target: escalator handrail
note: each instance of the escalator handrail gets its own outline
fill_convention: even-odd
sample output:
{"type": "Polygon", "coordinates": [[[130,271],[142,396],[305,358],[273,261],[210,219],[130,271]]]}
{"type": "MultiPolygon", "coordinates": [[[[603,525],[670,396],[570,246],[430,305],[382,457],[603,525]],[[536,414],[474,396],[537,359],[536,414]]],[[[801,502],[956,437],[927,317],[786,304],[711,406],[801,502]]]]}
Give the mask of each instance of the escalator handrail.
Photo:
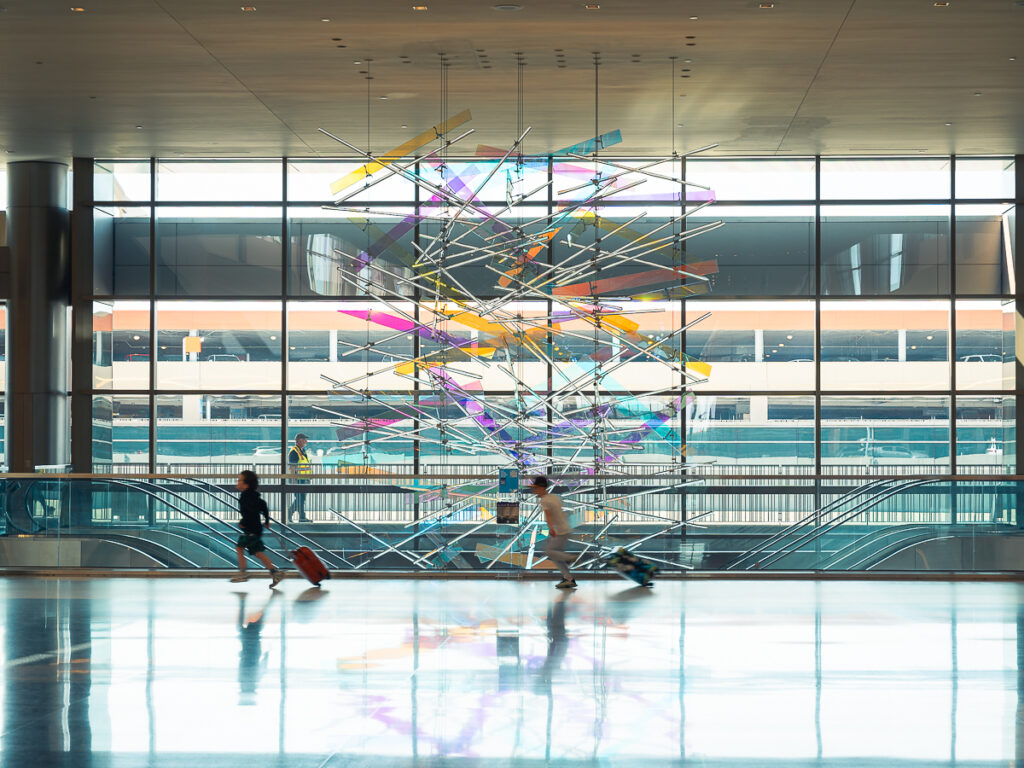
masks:
{"type": "Polygon", "coordinates": [[[772,565],[796,552],[805,543],[816,539],[830,532],[860,515],[885,500],[906,490],[939,481],[934,479],[924,479],[907,481],[902,485],[878,493],[836,517],[824,525],[817,527],[790,543],[788,547],[777,551],[759,563],[759,567],[772,565]]]}
{"type": "MultiPolygon", "coordinates": [[[[355,567],[346,558],[323,546],[285,523],[283,518],[277,522],[279,528],[290,534],[292,538],[278,535],[278,537],[298,548],[299,544],[293,539],[297,539],[305,544],[326,554],[335,560],[335,567],[355,567]]],[[[237,502],[228,492],[224,491],[215,484],[195,479],[175,479],[176,482],[191,486],[197,491],[205,494],[232,509],[236,509],[237,502]]]]}
{"type": "Polygon", "coordinates": [[[815,510],[758,545],[739,555],[727,564],[722,570],[730,570],[737,569],[742,563],[762,553],[776,542],[794,533],[821,518],[822,514],[827,514],[834,508],[850,501],[854,498],[889,482],[893,482],[893,478],[882,478],[857,487],[842,496],[815,510]]]}
{"type": "MultiPolygon", "coordinates": [[[[90,482],[104,482],[138,491],[165,504],[175,511],[210,531],[214,536],[227,542],[231,548],[236,548],[236,543],[229,536],[217,530],[209,524],[177,506],[158,494],[143,485],[146,481],[132,480],[123,480],[100,478],[90,482]]],[[[181,499],[193,506],[198,506],[186,499],[181,499]]],[[[247,555],[250,562],[257,563],[255,559],[247,555]]],[[[280,553],[273,552],[281,557],[280,553]]],[[[173,495],[178,495],[168,491],[173,495]]]]}

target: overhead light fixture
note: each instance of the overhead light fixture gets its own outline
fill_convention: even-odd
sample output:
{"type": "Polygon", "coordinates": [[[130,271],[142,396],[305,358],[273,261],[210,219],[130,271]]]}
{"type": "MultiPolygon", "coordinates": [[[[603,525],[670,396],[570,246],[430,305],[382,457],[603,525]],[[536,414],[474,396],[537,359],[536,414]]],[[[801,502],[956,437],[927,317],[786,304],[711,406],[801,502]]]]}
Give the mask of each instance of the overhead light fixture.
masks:
{"type": "Polygon", "coordinates": [[[402,123],[401,128],[406,129],[408,128],[408,126],[407,124],[403,124],[402,123]]]}
{"type": "Polygon", "coordinates": [[[951,127],[953,124],[950,122],[946,122],[945,125],[947,127],[951,127]]]}
{"type": "Polygon", "coordinates": [[[256,9],[255,6],[241,6],[241,10],[244,12],[255,12],[256,9]]]}
{"type": "Polygon", "coordinates": [[[379,100],[388,100],[388,96],[384,95],[383,95],[379,97],[379,100]]]}
{"type": "Polygon", "coordinates": [[[270,338],[271,341],[275,341],[277,340],[277,336],[275,335],[271,335],[270,338]]]}
{"type": "Polygon", "coordinates": [[[1009,61],[1014,62],[1017,60],[1016,57],[1009,57],[1009,61]]]}
{"type": "Polygon", "coordinates": [[[354,60],[352,63],[356,65],[358,65],[362,64],[362,61],[360,60],[354,60]]]}
{"type": "Polygon", "coordinates": [[[141,125],[137,125],[134,127],[138,130],[144,129],[143,128],[143,126],[141,125]]]}
{"type": "Polygon", "coordinates": [[[329,22],[332,20],[329,18],[321,18],[320,21],[323,22],[329,22]]]}
{"type": "Polygon", "coordinates": [[[499,4],[492,6],[493,10],[500,11],[512,12],[521,10],[523,6],[516,4],[506,3],[504,4],[499,4]]]}
{"type": "Polygon", "coordinates": [[[934,7],[940,8],[949,7],[950,3],[948,2],[934,2],[934,7]]]}
{"type": "Polygon", "coordinates": [[[428,7],[425,5],[415,5],[411,7],[413,11],[427,11],[428,7]]]}
{"type": "Polygon", "coordinates": [[[791,340],[794,338],[792,334],[788,334],[786,338],[788,339],[786,340],[791,340]]]}
{"type": "Polygon", "coordinates": [[[82,7],[72,7],[69,9],[73,12],[80,13],[85,12],[85,9],[82,7]]]}
{"type": "Polygon", "coordinates": [[[588,10],[598,10],[600,9],[600,5],[598,4],[587,4],[583,7],[588,10]]]}
{"type": "Polygon", "coordinates": [[[763,2],[758,6],[762,9],[770,9],[774,8],[774,3],[768,2],[763,2]]]}
{"type": "Polygon", "coordinates": [[[141,336],[139,335],[133,335],[133,340],[137,341],[141,340],[141,336]]]}
{"type": "Polygon", "coordinates": [[[689,20],[694,21],[699,20],[699,17],[697,16],[691,16],[690,15],[689,20]]]}

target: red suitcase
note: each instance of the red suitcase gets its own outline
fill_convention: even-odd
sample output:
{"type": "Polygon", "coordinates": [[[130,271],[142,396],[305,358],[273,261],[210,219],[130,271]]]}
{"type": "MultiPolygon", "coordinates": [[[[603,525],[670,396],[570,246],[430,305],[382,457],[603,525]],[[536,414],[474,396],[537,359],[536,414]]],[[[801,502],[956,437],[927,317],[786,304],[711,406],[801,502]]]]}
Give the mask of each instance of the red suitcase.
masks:
{"type": "Polygon", "coordinates": [[[303,576],[316,586],[320,585],[322,581],[330,579],[330,573],[326,567],[314,552],[306,546],[302,546],[291,552],[292,560],[296,567],[303,576]]]}

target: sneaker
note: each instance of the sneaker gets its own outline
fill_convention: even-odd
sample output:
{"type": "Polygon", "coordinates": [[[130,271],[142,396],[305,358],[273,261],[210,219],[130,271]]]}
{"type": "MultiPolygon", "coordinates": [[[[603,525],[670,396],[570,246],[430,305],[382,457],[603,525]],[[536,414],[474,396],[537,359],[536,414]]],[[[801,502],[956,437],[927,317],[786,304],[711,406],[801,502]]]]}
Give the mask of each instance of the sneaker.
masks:
{"type": "Polygon", "coordinates": [[[564,580],[556,585],[557,589],[577,589],[577,582],[573,579],[564,580]]]}
{"type": "Polygon", "coordinates": [[[231,583],[239,583],[248,581],[248,575],[244,572],[240,572],[233,576],[230,580],[231,583]]]}
{"type": "Polygon", "coordinates": [[[271,581],[270,588],[272,589],[276,587],[284,577],[284,572],[280,569],[273,569],[271,572],[271,581]]]}

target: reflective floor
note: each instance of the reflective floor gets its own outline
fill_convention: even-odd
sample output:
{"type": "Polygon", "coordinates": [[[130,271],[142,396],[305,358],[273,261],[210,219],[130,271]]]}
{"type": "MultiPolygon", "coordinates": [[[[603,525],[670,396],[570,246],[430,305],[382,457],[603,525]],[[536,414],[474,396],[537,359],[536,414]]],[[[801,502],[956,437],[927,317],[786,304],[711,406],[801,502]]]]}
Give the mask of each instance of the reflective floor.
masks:
{"type": "Polygon", "coordinates": [[[262,579],[239,585],[206,579],[130,579],[81,580],[0,579],[3,603],[2,766],[308,766],[312,768],[351,766],[761,766],[1024,765],[1024,587],[1012,583],[666,582],[647,592],[616,581],[586,583],[575,595],[558,595],[549,584],[482,581],[334,581],[322,592],[288,579],[274,595],[262,579]]]}

